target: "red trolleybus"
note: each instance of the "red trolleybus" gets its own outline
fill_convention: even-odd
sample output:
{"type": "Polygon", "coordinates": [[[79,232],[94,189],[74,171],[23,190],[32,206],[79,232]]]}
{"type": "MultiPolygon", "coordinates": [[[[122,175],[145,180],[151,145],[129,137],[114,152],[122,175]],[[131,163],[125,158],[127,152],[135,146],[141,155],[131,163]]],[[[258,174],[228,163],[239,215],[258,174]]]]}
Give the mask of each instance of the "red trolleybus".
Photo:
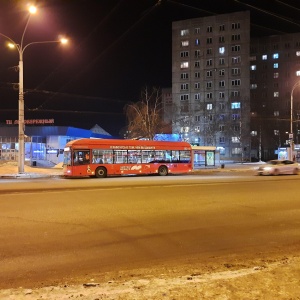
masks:
{"type": "Polygon", "coordinates": [[[171,142],[159,141],[137,140],[92,139],[78,139],[67,143],[64,150],[64,167],[63,174],[67,177],[83,177],[88,176],[102,178],[111,175],[156,174],[164,176],[170,173],[186,173],[192,171],[192,153],[191,144],[184,142],[171,142]]]}

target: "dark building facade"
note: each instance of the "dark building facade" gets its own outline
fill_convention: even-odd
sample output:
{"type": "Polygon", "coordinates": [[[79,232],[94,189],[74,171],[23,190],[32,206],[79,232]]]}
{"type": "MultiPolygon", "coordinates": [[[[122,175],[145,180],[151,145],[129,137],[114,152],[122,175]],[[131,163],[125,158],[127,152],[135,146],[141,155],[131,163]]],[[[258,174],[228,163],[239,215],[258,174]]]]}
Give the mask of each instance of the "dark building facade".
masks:
{"type": "Polygon", "coordinates": [[[258,152],[258,156],[265,160],[277,157],[276,150],[280,147],[289,147],[290,142],[291,132],[295,144],[299,144],[300,130],[299,124],[300,110],[300,78],[300,33],[291,34],[278,35],[255,39],[251,39],[250,56],[250,67],[251,122],[252,152],[254,156],[258,152]],[[291,103],[293,95],[293,105],[291,111],[291,103]],[[291,121],[292,123],[292,132],[291,131],[291,121]]]}

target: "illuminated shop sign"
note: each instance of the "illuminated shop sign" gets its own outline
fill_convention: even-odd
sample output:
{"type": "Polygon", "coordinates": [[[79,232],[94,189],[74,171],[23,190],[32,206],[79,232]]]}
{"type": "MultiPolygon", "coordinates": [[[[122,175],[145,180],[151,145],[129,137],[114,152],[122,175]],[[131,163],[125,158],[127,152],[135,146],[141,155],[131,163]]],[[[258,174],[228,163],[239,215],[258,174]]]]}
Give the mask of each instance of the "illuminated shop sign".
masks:
{"type": "Polygon", "coordinates": [[[58,151],[60,150],[56,149],[46,149],[46,153],[49,154],[58,154],[58,151]]]}
{"type": "MultiPolygon", "coordinates": [[[[39,125],[50,124],[54,124],[54,119],[31,119],[27,120],[24,120],[24,124],[31,125],[39,125]]],[[[14,125],[19,124],[19,120],[6,120],[6,125],[14,125]]]]}

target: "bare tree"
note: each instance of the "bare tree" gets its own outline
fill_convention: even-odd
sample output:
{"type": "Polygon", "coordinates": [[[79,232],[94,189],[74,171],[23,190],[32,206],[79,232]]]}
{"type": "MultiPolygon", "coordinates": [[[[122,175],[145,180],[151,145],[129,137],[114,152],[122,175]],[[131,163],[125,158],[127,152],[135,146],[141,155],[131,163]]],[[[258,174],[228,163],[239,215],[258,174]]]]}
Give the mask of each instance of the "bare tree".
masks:
{"type": "Polygon", "coordinates": [[[161,90],[157,88],[153,88],[149,93],[147,86],[141,93],[141,100],[135,103],[130,103],[124,107],[125,112],[128,123],[128,138],[146,138],[152,140],[154,139],[155,134],[163,133],[167,125],[162,118],[162,101],[161,90]]]}

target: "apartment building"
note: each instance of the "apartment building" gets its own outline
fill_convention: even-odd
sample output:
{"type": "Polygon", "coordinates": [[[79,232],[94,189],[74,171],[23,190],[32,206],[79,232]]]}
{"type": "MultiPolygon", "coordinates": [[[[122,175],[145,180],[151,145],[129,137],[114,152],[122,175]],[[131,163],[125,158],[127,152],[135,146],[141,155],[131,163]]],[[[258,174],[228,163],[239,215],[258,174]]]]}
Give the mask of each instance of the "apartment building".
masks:
{"type": "Polygon", "coordinates": [[[250,12],[238,12],[234,13],[173,22],[172,27],[172,107],[172,127],[173,133],[179,133],[183,140],[202,146],[216,146],[224,158],[240,159],[250,157],[250,70],[249,66],[250,48],[250,12]]]}
{"type": "Polygon", "coordinates": [[[253,39],[251,40],[250,55],[250,71],[251,123],[252,155],[258,152],[261,159],[270,159],[277,155],[276,150],[280,147],[289,146],[291,137],[295,144],[299,144],[300,129],[299,125],[300,113],[300,33],[294,33],[253,39]],[[293,98],[293,106],[291,111],[291,98],[293,98]],[[291,131],[291,120],[292,122],[292,132],[291,131]]]}

